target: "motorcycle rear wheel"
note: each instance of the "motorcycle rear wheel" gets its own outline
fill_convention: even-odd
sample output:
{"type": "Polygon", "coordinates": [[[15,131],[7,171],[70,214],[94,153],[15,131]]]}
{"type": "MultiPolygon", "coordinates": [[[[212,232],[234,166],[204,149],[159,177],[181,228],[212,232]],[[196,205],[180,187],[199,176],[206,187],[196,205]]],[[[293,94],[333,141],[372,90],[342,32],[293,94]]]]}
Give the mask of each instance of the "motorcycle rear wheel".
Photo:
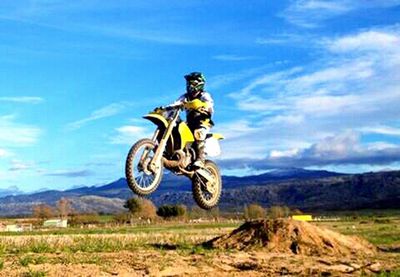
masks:
{"type": "Polygon", "coordinates": [[[125,172],[126,177],[129,188],[135,193],[140,196],[145,196],[150,194],[155,191],[158,187],[161,181],[163,174],[163,166],[159,165],[156,172],[152,172],[149,168],[149,163],[153,157],[155,152],[156,145],[152,140],[148,139],[141,139],[134,144],[131,148],[126,159],[125,172]]]}
{"type": "Polygon", "coordinates": [[[212,185],[214,193],[210,193],[206,188],[206,182],[203,177],[202,177],[197,174],[192,178],[192,191],[195,202],[199,205],[202,209],[209,210],[215,207],[219,202],[222,190],[222,181],[219,169],[217,165],[213,161],[207,160],[205,162],[204,168],[210,172],[214,177],[215,181],[212,185]]]}

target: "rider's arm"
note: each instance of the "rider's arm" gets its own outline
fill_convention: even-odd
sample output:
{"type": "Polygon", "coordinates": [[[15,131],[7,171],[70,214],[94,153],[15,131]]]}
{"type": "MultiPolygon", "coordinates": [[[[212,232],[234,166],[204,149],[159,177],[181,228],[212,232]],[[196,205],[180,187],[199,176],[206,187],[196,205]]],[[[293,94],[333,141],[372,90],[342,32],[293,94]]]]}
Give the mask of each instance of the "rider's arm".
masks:
{"type": "Polygon", "coordinates": [[[206,103],[205,110],[205,111],[211,115],[213,114],[214,110],[214,102],[211,96],[208,92],[204,92],[201,98],[202,101],[206,103]]]}
{"type": "Polygon", "coordinates": [[[182,105],[186,100],[186,94],[181,95],[175,102],[174,102],[167,106],[165,107],[172,107],[182,105]]]}

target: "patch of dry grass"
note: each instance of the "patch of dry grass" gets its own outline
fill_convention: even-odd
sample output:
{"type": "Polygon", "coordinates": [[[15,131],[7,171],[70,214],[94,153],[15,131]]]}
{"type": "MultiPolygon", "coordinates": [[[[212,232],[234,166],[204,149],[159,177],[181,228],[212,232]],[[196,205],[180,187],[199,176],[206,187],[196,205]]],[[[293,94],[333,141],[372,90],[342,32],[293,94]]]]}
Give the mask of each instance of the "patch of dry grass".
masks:
{"type": "Polygon", "coordinates": [[[184,248],[187,246],[193,246],[199,243],[230,231],[230,228],[220,228],[216,229],[192,230],[185,232],[168,231],[164,232],[125,234],[101,234],[79,235],[36,235],[14,236],[8,236],[0,237],[0,254],[45,253],[50,253],[65,252],[69,253],[84,252],[94,253],[99,252],[113,252],[125,250],[133,251],[134,249],[158,246],[161,250],[164,245],[167,249],[169,245],[184,248]]]}

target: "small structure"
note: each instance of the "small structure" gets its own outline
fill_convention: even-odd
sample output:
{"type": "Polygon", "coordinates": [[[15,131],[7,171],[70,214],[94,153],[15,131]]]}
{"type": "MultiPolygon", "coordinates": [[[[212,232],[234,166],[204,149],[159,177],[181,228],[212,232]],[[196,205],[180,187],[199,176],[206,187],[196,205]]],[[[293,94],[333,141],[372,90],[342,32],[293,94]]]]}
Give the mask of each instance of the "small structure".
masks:
{"type": "Polygon", "coordinates": [[[33,230],[33,226],[32,223],[19,223],[21,224],[17,224],[22,228],[22,231],[31,231],[33,230]]]}
{"type": "Polygon", "coordinates": [[[4,231],[7,232],[22,232],[23,230],[23,229],[20,225],[14,224],[8,224],[7,226],[6,224],[4,231]]]}
{"type": "Polygon", "coordinates": [[[300,215],[292,215],[292,217],[290,217],[294,220],[303,221],[312,221],[313,219],[312,220],[312,215],[308,215],[302,214],[300,215]]]}
{"type": "Polygon", "coordinates": [[[22,221],[16,220],[18,222],[14,222],[14,224],[11,224],[11,222],[0,222],[0,232],[15,232],[32,231],[33,229],[32,223],[20,222],[22,221]]]}
{"type": "Polygon", "coordinates": [[[62,228],[66,228],[68,220],[66,219],[52,219],[44,221],[43,226],[44,227],[51,227],[62,228]]]}

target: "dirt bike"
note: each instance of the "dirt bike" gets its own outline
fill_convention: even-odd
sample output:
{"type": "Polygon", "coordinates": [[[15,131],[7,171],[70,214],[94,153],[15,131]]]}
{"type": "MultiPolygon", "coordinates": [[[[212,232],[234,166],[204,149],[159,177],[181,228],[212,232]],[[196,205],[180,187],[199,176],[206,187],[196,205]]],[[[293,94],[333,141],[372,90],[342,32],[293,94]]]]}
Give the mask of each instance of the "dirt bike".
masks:
{"type": "MultiPolygon", "coordinates": [[[[193,133],[185,122],[180,119],[180,112],[186,105],[201,106],[203,102],[194,100],[189,103],[181,104],[164,108],[158,108],[143,117],[158,126],[151,139],[145,138],[138,141],[131,147],[127,157],[125,171],[128,185],[133,192],[140,196],[145,196],[150,194],[156,190],[162,180],[164,167],[177,175],[183,175],[189,178],[192,183],[192,191],[194,199],[200,207],[207,210],[215,207],[218,203],[221,195],[222,183],[220,172],[218,167],[212,160],[206,160],[203,167],[199,168],[192,165],[196,159],[196,152],[193,147],[195,141],[193,133]]],[[[205,152],[207,156],[214,156],[219,155],[220,150],[218,141],[223,138],[221,134],[208,134],[205,141],[205,152]]]]}

